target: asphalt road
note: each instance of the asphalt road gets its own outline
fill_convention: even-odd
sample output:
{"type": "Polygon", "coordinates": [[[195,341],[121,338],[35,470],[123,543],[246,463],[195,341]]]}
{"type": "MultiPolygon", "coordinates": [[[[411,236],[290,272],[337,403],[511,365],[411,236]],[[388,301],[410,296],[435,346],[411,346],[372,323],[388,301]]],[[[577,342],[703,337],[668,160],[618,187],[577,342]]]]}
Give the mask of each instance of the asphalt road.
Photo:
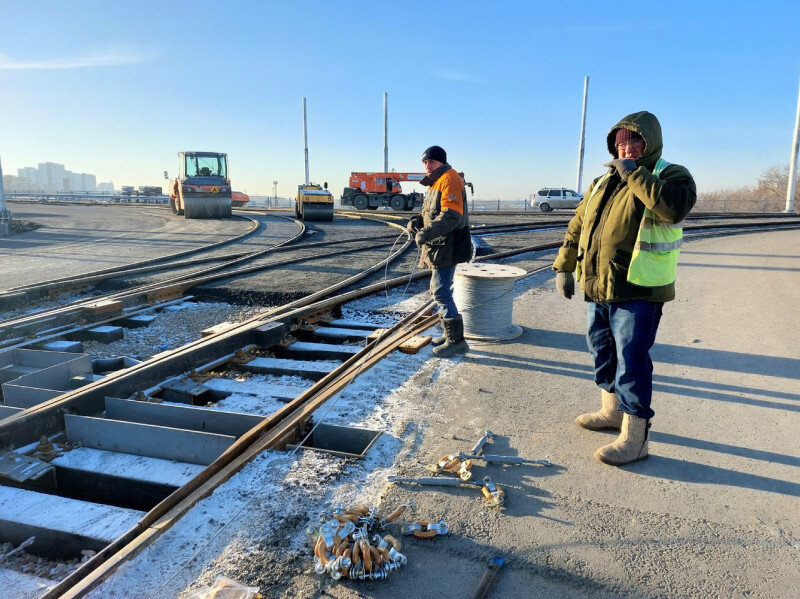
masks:
{"type": "Polygon", "coordinates": [[[0,238],[0,258],[3,264],[3,276],[0,282],[0,290],[137,262],[209,244],[247,232],[250,224],[242,219],[189,220],[173,215],[168,206],[64,205],[8,203],[15,219],[25,219],[41,225],[38,229],[13,236],[0,238]]]}

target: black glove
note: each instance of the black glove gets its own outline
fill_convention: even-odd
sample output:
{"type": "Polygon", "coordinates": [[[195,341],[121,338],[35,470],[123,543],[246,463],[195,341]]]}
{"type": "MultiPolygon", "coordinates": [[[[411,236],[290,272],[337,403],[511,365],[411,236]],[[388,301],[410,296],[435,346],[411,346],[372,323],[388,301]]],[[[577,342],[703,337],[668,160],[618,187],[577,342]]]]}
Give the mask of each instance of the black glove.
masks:
{"type": "Polygon", "coordinates": [[[571,299],[574,293],[575,286],[574,275],[570,272],[557,272],[555,281],[557,290],[567,299],[571,299]]]}
{"type": "Polygon", "coordinates": [[[621,159],[617,158],[603,165],[610,168],[615,168],[621,177],[623,181],[626,181],[627,179],[637,168],[635,161],[629,158],[621,159]]]}
{"type": "Polygon", "coordinates": [[[418,230],[422,227],[423,221],[421,216],[417,215],[412,217],[407,224],[406,230],[412,235],[415,235],[418,230]]]}

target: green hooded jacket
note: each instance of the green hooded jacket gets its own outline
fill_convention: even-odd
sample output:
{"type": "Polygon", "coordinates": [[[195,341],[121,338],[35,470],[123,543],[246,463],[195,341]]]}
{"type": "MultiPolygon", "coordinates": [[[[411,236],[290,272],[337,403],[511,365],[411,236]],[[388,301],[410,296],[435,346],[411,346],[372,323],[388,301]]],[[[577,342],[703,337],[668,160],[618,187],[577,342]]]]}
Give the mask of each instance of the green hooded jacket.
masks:
{"type": "Polygon", "coordinates": [[[627,282],[628,269],[645,207],[653,211],[662,219],[670,223],[679,223],[686,217],[696,202],[696,186],[687,168],[673,164],[662,170],[658,177],[651,173],[662,152],[662,137],[660,124],[653,114],[643,111],[626,116],[612,128],[607,137],[607,145],[610,153],[617,159],[617,151],[614,144],[617,130],[623,128],[637,132],[646,142],[644,154],[636,161],[637,169],[624,182],[614,168],[608,177],[599,177],[593,181],[568,226],[564,242],[553,265],[554,270],[562,272],[574,272],[578,261],[581,266],[580,287],[587,301],[602,302],[616,302],[637,299],[661,302],[669,301],[675,298],[674,283],[658,287],[643,287],[627,282]]]}

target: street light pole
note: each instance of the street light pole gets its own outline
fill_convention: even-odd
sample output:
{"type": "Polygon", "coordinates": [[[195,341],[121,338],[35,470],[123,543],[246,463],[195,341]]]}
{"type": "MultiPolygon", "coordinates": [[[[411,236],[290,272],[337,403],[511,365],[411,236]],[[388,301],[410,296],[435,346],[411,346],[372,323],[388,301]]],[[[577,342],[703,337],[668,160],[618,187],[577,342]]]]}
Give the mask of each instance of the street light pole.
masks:
{"type": "Polygon", "coordinates": [[[10,229],[11,213],[7,210],[5,201],[3,181],[2,166],[0,162],[0,236],[4,236],[9,235],[10,229]]]}
{"type": "Polygon", "coordinates": [[[581,194],[582,178],[583,165],[585,145],[585,130],[586,116],[589,81],[589,77],[586,75],[584,83],[584,88],[580,136],[579,145],[579,152],[576,190],[578,194],[581,194]]]}
{"type": "Polygon", "coordinates": [[[798,152],[800,144],[800,92],[799,90],[798,97],[796,119],[792,147],[791,158],[789,166],[789,174],[787,186],[785,213],[794,212],[795,191],[797,178],[798,152]]]}

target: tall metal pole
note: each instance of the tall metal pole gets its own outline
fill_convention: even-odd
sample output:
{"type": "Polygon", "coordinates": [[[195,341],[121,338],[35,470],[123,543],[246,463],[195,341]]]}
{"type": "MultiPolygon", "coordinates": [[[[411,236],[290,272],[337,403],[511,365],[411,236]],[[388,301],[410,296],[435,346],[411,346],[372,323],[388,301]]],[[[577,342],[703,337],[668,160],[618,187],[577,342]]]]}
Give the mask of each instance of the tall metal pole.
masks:
{"type": "Polygon", "coordinates": [[[6,207],[5,200],[3,182],[2,165],[0,161],[0,216],[4,215],[6,211],[6,207]]]}
{"type": "Polygon", "coordinates": [[[579,147],[579,153],[577,173],[577,179],[576,192],[580,194],[581,193],[583,165],[585,145],[585,127],[588,95],[589,77],[585,76],[584,89],[580,136],[579,147]]]}
{"type": "Polygon", "coordinates": [[[303,125],[304,141],[305,169],[305,184],[308,185],[310,181],[309,180],[309,161],[308,148],[307,125],[306,100],[303,96],[303,125]]]}
{"type": "Polygon", "coordinates": [[[7,210],[5,201],[3,181],[2,166],[0,162],[0,236],[5,236],[9,234],[10,230],[11,213],[7,210]]]}
{"type": "Polygon", "coordinates": [[[389,172],[388,153],[388,93],[384,92],[384,159],[384,172],[389,172]]]}
{"type": "Polygon", "coordinates": [[[797,112],[794,132],[788,179],[785,212],[794,212],[794,208],[795,192],[797,177],[798,153],[798,149],[800,145],[800,90],[798,96],[797,112]]]}

